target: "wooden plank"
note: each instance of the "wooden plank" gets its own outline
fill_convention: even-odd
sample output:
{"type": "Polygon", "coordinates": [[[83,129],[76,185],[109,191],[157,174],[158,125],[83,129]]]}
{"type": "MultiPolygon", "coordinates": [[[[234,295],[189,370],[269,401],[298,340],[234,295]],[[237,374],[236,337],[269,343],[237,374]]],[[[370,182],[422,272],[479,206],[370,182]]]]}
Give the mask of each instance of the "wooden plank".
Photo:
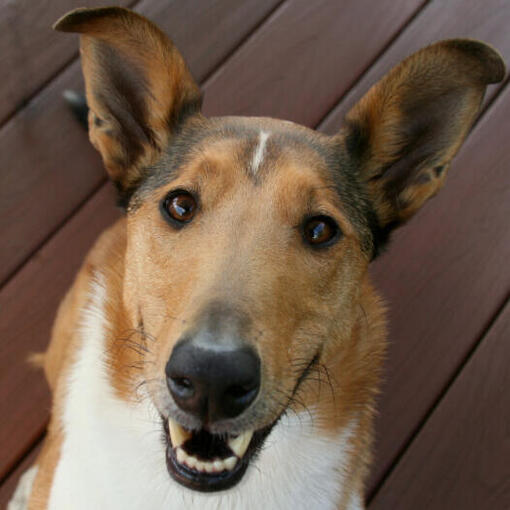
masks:
{"type": "Polygon", "coordinates": [[[30,353],[44,351],[49,340],[49,336],[56,310],[65,290],[69,287],[81,263],[82,257],[91,246],[98,233],[108,226],[120,213],[114,208],[115,198],[112,190],[110,186],[103,188],[65,227],[28,262],[21,272],[3,288],[0,294],[0,308],[2,312],[0,319],[0,411],[2,418],[0,430],[0,479],[16,461],[20,451],[24,451],[35,438],[40,435],[46,422],[50,407],[49,394],[42,372],[27,366],[26,360],[30,353]]]}
{"type": "Polygon", "coordinates": [[[21,476],[32,464],[36,459],[42,444],[38,444],[26,457],[20,464],[0,486],[0,508],[6,508],[8,503],[11,498],[21,476]]]}
{"type": "MultiPolygon", "coordinates": [[[[76,61],[38,95],[0,130],[0,235],[3,245],[0,255],[0,282],[4,281],[63,220],[85,200],[104,179],[104,173],[99,158],[69,112],[61,97],[64,88],[81,88],[81,72],[76,61]]],[[[234,0],[202,0],[192,3],[185,0],[176,0],[170,3],[151,0],[139,4],[139,10],[148,14],[175,38],[183,52],[189,56],[189,62],[194,74],[201,79],[211,72],[281,0],[252,0],[241,2],[234,0]],[[221,38],[221,42],[211,47],[211,41],[217,43],[221,38]]],[[[58,34],[66,46],[77,52],[77,38],[58,34]]]]}
{"type": "Polygon", "coordinates": [[[449,510],[453,509],[472,510],[488,509],[503,510],[510,508],[510,444],[509,437],[510,407],[509,403],[510,373],[508,362],[510,358],[510,304],[502,313],[429,420],[373,501],[369,508],[373,510],[449,510]]]}
{"type": "Polygon", "coordinates": [[[136,9],[146,16],[155,21],[165,32],[169,34],[190,65],[194,77],[201,83],[207,76],[220,63],[236,49],[252,31],[256,29],[284,0],[244,0],[240,2],[236,0],[211,0],[198,2],[180,1],[178,6],[173,5],[177,2],[165,2],[151,0],[141,2],[136,9]]]}
{"type": "Polygon", "coordinates": [[[274,15],[229,62],[227,66],[221,67],[207,86],[204,105],[205,111],[211,115],[262,115],[283,118],[311,126],[315,125],[335,103],[336,99],[344,93],[375,57],[422,4],[422,0],[345,0],[341,2],[330,0],[289,0],[274,15]]]}
{"type": "MultiPolygon", "coordinates": [[[[46,82],[68,62],[78,55],[77,48],[51,30],[51,25],[67,11],[77,7],[92,7],[105,4],[102,0],[44,0],[36,2],[32,0],[17,0],[0,2],[0,67],[3,71],[0,86],[0,125],[46,82]]],[[[127,0],[109,2],[113,5],[127,5],[134,2],[127,0]]]]}
{"type": "Polygon", "coordinates": [[[369,488],[374,489],[429,410],[433,403],[505,298],[510,287],[510,230],[507,225],[510,214],[510,181],[508,177],[507,141],[510,136],[510,90],[506,89],[483,118],[456,159],[445,187],[434,200],[407,225],[398,231],[390,248],[373,266],[373,276],[390,305],[390,348],[377,428],[377,453],[369,488]]]}
{"type": "MultiPolygon", "coordinates": [[[[407,56],[421,48],[438,40],[461,37],[479,39],[491,44],[500,51],[508,66],[510,55],[510,40],[508,28],[508,21],[510,17],[510,2],[503,0],[486,0],[482,3],[478,0],[434,0],[427,5],[420,14],[406,29],[389,49],[363,76],[358,83],[327,116],[321,124],[321,130],[332,135],[338,130],[345,115],[370,87],[375,83],[389,70],[407,56]]],[[[488,98],[492,96],[500,86],[494,86],[489,89],[488,98]]]]}
{"type": "Polygon", "coordinates": [[[0,230],[3,245],[0,254],[0,282],[9,275],[60,223],[68,215],[104,180],[104,171],[98,154],[89,143],[86,132],[78,125],[61,96],[63,89],[81,87],[79,64],[75,62],[50,85],[0,130],[0,230]]]}

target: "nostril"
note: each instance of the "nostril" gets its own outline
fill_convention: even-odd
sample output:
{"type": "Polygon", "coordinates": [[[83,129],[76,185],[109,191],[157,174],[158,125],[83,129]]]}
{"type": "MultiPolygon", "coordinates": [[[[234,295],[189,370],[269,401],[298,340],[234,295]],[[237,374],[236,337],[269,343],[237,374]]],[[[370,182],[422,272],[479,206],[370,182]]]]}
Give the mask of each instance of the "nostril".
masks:
{"type": "Polygon", "coordinates": [[[236,399],[242,399],[248,396],[252,392],[256,389],[253,385],[235,385],[228,388],[225,393],[230,397],[236,399]]]}
{"type": "Polygon", "coordinates": [[[170,389],[172,393],[182,399],[191,398],[194,394],[195,390],[193,384],[189,378],[183,377],[169,377],[169,383],[170,389]]]}
{"type": "Polygon", "coordinates": [[[248,385],[233,385],[228,387],[224,392],[225,408],[230,409],[231,414],[235,415],[241,412],[252,403],[258,393],[259,385],[250,384],[248,385]]]}

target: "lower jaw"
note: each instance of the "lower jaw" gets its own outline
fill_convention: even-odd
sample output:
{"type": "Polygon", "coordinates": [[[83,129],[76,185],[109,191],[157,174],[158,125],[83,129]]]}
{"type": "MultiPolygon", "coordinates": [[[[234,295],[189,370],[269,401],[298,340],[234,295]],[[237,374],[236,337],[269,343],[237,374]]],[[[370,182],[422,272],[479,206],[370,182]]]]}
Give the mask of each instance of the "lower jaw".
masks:
{"type": "Polygon", "coordinates": [[[248,467],[249,462],[243,458],[238,460],[232,471],[223,471],[219,473],[205,473],[199,472],[179,463],[176,458],[174,448],[169,444],[167,447],[166,458],[167,466],[170,476],[176,481],[182,485],[190,489],[202,492],[215,492],[229,489],[235,486],[243,477],[248,467]]]}

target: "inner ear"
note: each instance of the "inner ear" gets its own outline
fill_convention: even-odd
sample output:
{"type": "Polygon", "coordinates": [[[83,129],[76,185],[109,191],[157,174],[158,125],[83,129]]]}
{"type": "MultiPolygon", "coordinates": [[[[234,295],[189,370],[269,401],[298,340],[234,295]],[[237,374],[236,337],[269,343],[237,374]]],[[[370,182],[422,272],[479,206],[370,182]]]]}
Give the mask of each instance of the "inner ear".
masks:
{"type": "Polygon", "coordinates": [[[117,7],[95,9],[77,9],[64,16],[53,26],[56,30],[81,33],[80,41],[83,71],[85,79],[87,101],[89,108],[89,135],[92,143],[101,153],[106,169],[120,191],[125,202],[143,177],[145,169],[155,162],[166,145],[189,116],[199,112],[201,104],[201,93],[182,57],[168,37],[146,18],[129,10],[117,7]]]}
{"type": "Polygon", "coordinates": [[[379,83],[374,86],[348,114],[340,138],[354,165],[372,203],[380,230],[387,232],[408,219],[442,186],[452,159],[460,148],[477,116],[487,84],[502,81],[505,72],[503,61],[496,51],[481,42],[469,40],[449,40],[437,43],[414,54],[390,71],[379,83]]]}

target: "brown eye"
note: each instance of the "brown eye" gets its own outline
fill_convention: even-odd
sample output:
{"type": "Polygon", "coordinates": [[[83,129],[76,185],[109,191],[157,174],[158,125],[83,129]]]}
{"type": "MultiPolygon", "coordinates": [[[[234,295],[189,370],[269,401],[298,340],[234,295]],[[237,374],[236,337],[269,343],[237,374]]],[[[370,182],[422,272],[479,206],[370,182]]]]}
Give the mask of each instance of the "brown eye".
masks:
{"type": "Polygon", "coordinates": [[[340,230],[336,223],[332,218],[325,216],[317,216],[306,219],[303,228],[303,237],[308,244],[315,247],[319,247],[328,246],[338,239],[340,232],[340,230]]]}
{"type": "Polygon", "coordinates": [[[194,197],[189,192],[182,190],[178,190],[170,193],[165,199],[162,204],[165,216],[178,226],[182,226],[192,220],[196,212],[197,207],[197,203],[194,197]]]}

